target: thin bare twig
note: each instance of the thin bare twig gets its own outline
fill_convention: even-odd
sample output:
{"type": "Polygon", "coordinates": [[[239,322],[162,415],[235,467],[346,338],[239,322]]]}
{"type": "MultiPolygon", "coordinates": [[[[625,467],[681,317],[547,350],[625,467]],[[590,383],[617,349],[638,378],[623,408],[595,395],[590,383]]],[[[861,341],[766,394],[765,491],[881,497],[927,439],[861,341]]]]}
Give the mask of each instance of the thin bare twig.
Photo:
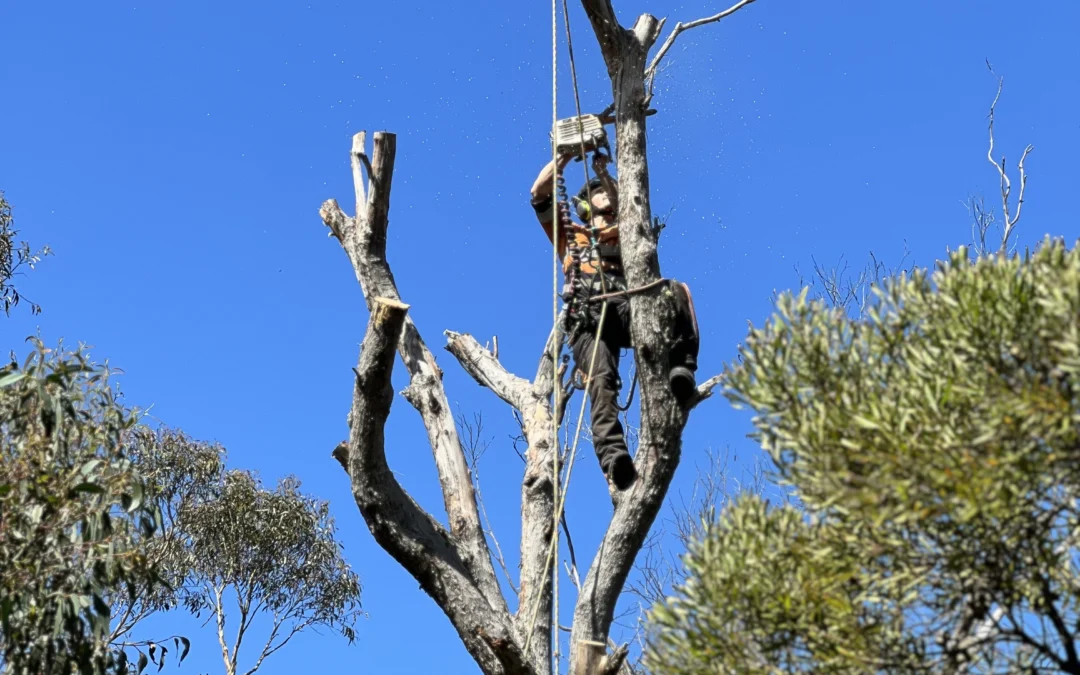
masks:
{"type": "Polygon", "coordinates": [[[972,240],[976,255],[981,256],[987,251],[986,241],[989,232],[996,219],[992,209],[987,209],[983,197],[973,196],[963,203],[969,212],[972,223],[972,240]]]}
{"type": "Polygon", "coordinates": [[[1020,176],[1020,188],[1016,203],[1016,211],[1014,215],[1010,215],[1009,199],[1011,192],[1011,182],[1005,169],[1006,159],[1003,154],[1000,163],[994,159],[994,122],[996,107],[1000,99],[1003,88],[1003,77],[997,76],[988,60],[986,64],[991,73],[997,78],[998,82],[997,90],[988,114],[988,124],[989,146],[987,155],[988,159],[998,172],[1000,180],[1000,187],[1004,218],[1002,241],[1000,250],[1006,253],[1008,249],[1008,241],[1020,217],[1025,193],[1027,178],[1025,167],[1025,161],[1028,155],[1033,149],[1033,145],[1029,144],[1025,147],[1018,165],[1020,176]]]}
{"type": "Polygon", "coordinates": [[[482,415],[474,412],[474,419],[471,425],[462,413],[458,415],[458,425],[464,432],[462,440],[469,460],[477,502],[484,523],[484,527],[488,537],[494,545],[495,552],[494,556],[505,577],[508,584],[516,596],[520,592],[506,564],[504,555],[486,510],[486,505],[483,498],[479,473],[479,462],[489,446],[491,441],[480,441],[483,428],[482,415]]]}
{"type": "Polygon", "coordinates": [[[645,72],[645,79],[651,97],[652,84],[657,68],[680,34],[685,31],[698,26],[719,21],[754,2],[756,0],[741,0],[734,5],[715,15],[691,21],[687,23],[677,22],[671,33],[667,37],[645,72]]]}
{"type": "Polygon", "coordinates": [[[580,579],[576,568],[577,567],[564,561],[564,568],[578,592],[581,590],[580,579]]]}

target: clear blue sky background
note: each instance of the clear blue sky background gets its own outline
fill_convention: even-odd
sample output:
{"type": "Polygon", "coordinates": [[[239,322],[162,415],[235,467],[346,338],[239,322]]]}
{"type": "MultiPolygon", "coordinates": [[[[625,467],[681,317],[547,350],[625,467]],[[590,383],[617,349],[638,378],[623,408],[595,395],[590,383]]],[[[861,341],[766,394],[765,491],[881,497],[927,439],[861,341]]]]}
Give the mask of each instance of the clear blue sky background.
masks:
{"type": "MultiPolygon", "coordinates": [[[[444,327],[499,339],[503,362],[518,374],[531,375],[551,318],[551,253],[527,203],[527,189],[547,156],[550,115],[550,6],[541,2],[187,3],[6,3],[1,10],[0,181],[26,239],[54,247],[56,255],[19,283],[26,295],[46,308],[40,318],[23,311],[0,323],[1,347],[26,352],[21,339],[39,329],[47,342],[82,340],[122,369],[126,399],[198,437],[227,445],[232,466],[256,469],[269,484],[295,473],[309,492],[331,501],[348,558],[363,577],[365,618],[354,647],[332,635],[307,634],[266,662],[261,672],[473,673],[475,669],[441,612],[373,541],[350,497],[347,480],[328,453],[345,434],[352,373],[367,314],[350,266],[316,214],[324,198],[350,203],[349,138],[357,130],[392,130],[400,136],[388,253],[405,301],[436,352],[444,327]]],[[[672,216],[661,245],[663,271],[692,283],[703,334],[703,377],[734,357],[748,321],[760,324],[770,312],[773,290],[794,287],[813,262],[862,264],[872,249],[884,261],[928,264],[972,236],[963,200],[978,193],[997,203],[997,177],[986,159],[986,112],[996,87],[984,57],[1007,79],[998,117],[998,147],[1014,164],[1025,144],[1034,143],[1020,243],[1033,243],[1047,233],[1076,240],[1075,197],[1080,176],[1078,4],[1072,0],[915,0],[908,2],[761,0],[728,20],[682,35],[658,81],[649,138],[654,208],[672,216]]],[[[489,512],[514,567],[521,467],[507,439],[514,430],[508,409],[470,381],[444,353],[447,390],[461,412],[483,411],[490,446],[482,467],[489,512]]],[[[687,491],[706,449],[730,447],[736,475],[756,459],[747,417],[716,397],[693,413],[673,494],[687,491]]],[[[407,402],[397,400],[388,426],[387,452],[405,487],[440,516],[441,501],[422,426],[407,402]]],[[[588,451],[573,482],[569,514],[579,552],[589,559],[611,510],[599,470],[588,451]]],[[[598,111],[611,100],[606,75],[582,10],[571,2],[584,105],[598,111]]],[[[186,672],[222,672],[212,633],[178,613],[153,628],[186,632],[195,642],[186,672]]],[[[685,21],[719,11],[726,3],[615,0],[624,24],[644,10],[685,21]]],[[[568,72],[562,71],[560,114],[573,111],[568,72]]]]}

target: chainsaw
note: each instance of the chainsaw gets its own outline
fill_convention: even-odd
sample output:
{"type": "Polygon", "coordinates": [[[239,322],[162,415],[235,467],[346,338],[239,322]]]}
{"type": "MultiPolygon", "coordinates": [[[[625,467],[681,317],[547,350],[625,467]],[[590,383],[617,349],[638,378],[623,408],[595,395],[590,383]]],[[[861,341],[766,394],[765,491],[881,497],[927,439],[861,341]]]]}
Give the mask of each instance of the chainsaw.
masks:
{"type": "MultiPolygon", "coordinates": [[[[611,153],[605,126],[616,122],[613,104],[599,114],[585,114],[556,121],[551,134],[551,139],[557,154],[571,154],[582,160],[583,149],[585,154],[599,150],[605,150],[610,157],[611,153]]],[[[655,109],[645,110],[646,117],[657,113],[655,109]]]]}
{"type": "Polygon", "coordinates": [[[600,117],[592,114],[587,114],[556,121],[551,135],[551,139],[557,155],[574,155],[581,159],[582,155],[602,149],[610,152],[606,131],[600,117]]]}

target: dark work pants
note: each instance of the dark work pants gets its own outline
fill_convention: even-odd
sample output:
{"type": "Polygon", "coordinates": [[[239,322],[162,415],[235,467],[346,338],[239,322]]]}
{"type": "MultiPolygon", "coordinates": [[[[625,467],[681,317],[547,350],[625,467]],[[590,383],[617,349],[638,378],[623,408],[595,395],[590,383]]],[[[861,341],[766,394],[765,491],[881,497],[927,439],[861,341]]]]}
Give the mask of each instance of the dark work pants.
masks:
{"type": "MultiPolygon", "coordinates": [[[[607,475],[618,456],[629,454],[618,413],[619,373],[620,350],[632,347],[630,333],[630,303],[626,297],[608,300],[608,307],[597,348],[591,379],[585,380],[591,406],[591,427],[594,448],[602,469],[607,475]]],[[[699,341],[691,300],[685,288],[677,282],[672,282],[669,287],[676,299],[676,315],[670,336],[672,340],[669,367],[685,366],[696,372],[699,341]]],[[[588,378],[602,302],[590,304],[591,321],[572,333],[570,344],[576,367],[588,378]]]]}

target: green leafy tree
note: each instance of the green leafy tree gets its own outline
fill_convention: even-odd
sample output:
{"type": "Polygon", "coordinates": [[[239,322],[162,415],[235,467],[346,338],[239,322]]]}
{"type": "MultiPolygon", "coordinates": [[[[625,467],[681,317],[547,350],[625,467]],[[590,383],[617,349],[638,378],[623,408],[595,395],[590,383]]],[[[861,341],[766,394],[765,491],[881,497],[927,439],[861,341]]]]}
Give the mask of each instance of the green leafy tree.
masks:
{"type": "MultiPolygon", "coordinates": [[[[47,246],[36,252],[32,250],[27,242],[17,240],[18,232],[14,227],[11,205],[6,200],[3,191],[0,191],[0,302],[6,315],[24,299],[11,281],[23,266],[33,269],[43,256],[52,253],[47,246]]],[[[37,314],[41,311],[40,306],[32,302],[30,304],[32,313],[37,314]]]]}
{"type": "Polygon", "coordinates": [[[1080,509],[1080,407],[1080,251],[1047,240],[1034,254],[973,256],[961,248],[931,274],[921,270],[885,280],[862,316],[790,293],[780,298],[774,319],[749,334],[739,362],[724,372],[728,398],[755,411],[756,438],[773,459],[780,481],[791,489],[801,508],[771,506],[757,496],[745,496],[721,515],[686,555],[689,578],[655,614],[648,663],[656,673],[822,672],[827,673],[949,673],[1080,672],[1077,642],[1080,618],[1080,509]]]}
{"type": "Polygon", "coordinates": [[[179,512],[177,523],[182,545],[174,559],[178,567],[186,570],[186,581],[178,597],[189,610],[197,614],[209,610],[216,622],[217,634],[227,675],[255,673],[266,658],[286,645],[297,633],[311,627],[324,627],[340,631],[350,642],[355,638],[353,626],[359,615],[360,582],[343,558],[327,503],[301,494],[298,481],[287,477],[273,490],[265,489],[253,474],[243,471],[229,471],[222,473],[214,496],[179,512]],[[257,639],[250,666],[242,668],[239,657],[242,644],[257,639]],[[269,620],[269,631],[259,639],[251,635],[253,622],[261,616],[269,620]],[[234,618],[235,626],[226,626],[227,613],[234,618]],[[235,605],[236,614],[229,614],[229,604],[235,605]]]}
{"type": "Polygon", "coordinates": [[[215,620],[226,673],[239,673],[241,645],[252,643],[254,621],[269,626],[247,672],[254,673],[268,656],[282,648],[298,631],[317,626],[337,628],[351,641],[359,607],[360,587],[357,576],[344,560],[327,503],[302,494],[294,477],[283,480],[275,490],[266,489],[252,472],[225,469],[225,452],[222,446],[195,440],[179,429],[135,427],[127,436],[127,453],[146,480],[146,495],[161,511],[162,526],[155,535],[140,542],[140,550],[154,563],[166,584],[142,585],[132,594],[116,594],[111,598],[114,618],[110,639],[115,647],[143,647],[163,659],[170,642],[186,651],[189,645],[183,638],[140,638],[137,626],[150,615],[183,607],[198,615],[208,611],[215,620]],[[236,620],[236,626],[226,626],[227,615],[236,620]]]}
{"type": "Polygon", "coordinates": [[[154,572],[135,542],[152,534],[159,516],[155,508],[143,499],[142,481],[123,451],[123,436],[136,424],[137,416],[118,402],[109,383],[109,368],[92,363],[84,351],[51,350],[35,339],[35,348],[22,366],[14,362],[0,369],[0,650],[3,672],[24,675],[119,672],[127,670],[126,653],[108,648],[103,638],[109,633],[110,614],[107,596],[154,583],[154,572]]]}
{"type": "Polygon", "coordinates": [[[327,503],[301,494],[297,480],[288,478],[275,489],[265,489],[251,472],[226,471],[222,447],[193,440],[180,430],[141,426],[138,413],[121,405],[109,383],[110,369],[92,363],[84,351],[49,350],[35,339],[35,349],[23,365],[12,363],[0,370],[0,651],[0,673],[46,675],[141,673],[151,662],[161,668],[170,652],[183,661],[192,645],[184,636],[142,637],[138,624],[149,615],[183,606],[196,614],[209,610],[215,618],[227,674],[237,674],[241,644],[254,638],[256,618],[269,627],[245,672],[252,673],[302,629],[321,626],[338,629],[351,641],[359,611],[360,581],[344,561],[327,503]],[[229,627],[233,642],[225,636],[227,611],[237,624],[229,627]],[[235,601],[235,615],[226,605],[235,601]]]}
{"type": "Polygon", "coordinates": [[[298,480],[288,477],[273,490],[265,488],[252,472],[225,469],[225,450],[218,445],[194,440],[181,430],[165,428],[134,427],[127,436],[126,452],[145,479],[147,498],[160,509],[162,526],[154,535],[139,542],[140,550],[156,567],[166,584],[142,584],[132,593],[118,593],[110,597],[114,619],[109,638],[114,648],[138,648],[160,663],[169,652],[169,645],[185,654],[190,645],[182,636],[147,639],[140,637],[139,623],[150,615],[182,607],[199,616],[208,611],[214,620],[226,674],[254,673],[270,655],[284,647],[296,633],[315,626],[340,630],[350,642],[355,638],[353,627],[359,613],[360,583],[344,559],[327,503],[302,494],[298,480]],[[241,665],[241,646],[257,643],[245,670],[241,665]],[[258,637],[253,626],[267,627],[258,637]]]}
{"type": "Polygon", "coordinates": [[[109,598],[113,617],[107,641],[115,648],[135,648],[159,663],[168,655],[170,641],[183,659],[190,647],[188,640],[180,636],[160,636],[150,639],[137,634],[136,626],[151,614],[174,609],[182,602],[181,595],[192,573],[185,545],[182,515],[197,505],[218,497],[218,487],[224,468],[224,451],[220,446],[195,440],[180,430],[164,427],[154,429],[141,425],[131,429],[125,437],[125,451],[144,479],[146,498],[154,503],[161,515],[161,527],[151,536],[138,541],[138,548],[154,565],[161,583],[140,583],[130,592],[115,593],[109,598]]]}

